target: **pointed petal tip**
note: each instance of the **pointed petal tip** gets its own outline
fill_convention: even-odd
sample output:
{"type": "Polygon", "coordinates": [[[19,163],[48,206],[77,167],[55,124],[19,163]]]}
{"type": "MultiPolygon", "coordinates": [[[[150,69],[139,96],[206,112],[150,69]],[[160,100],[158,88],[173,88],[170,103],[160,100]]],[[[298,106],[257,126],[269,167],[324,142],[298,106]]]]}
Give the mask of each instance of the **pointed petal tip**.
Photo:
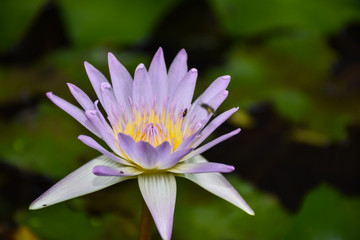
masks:
{"type": "Polygon", "coordinates": [[[70,89],[71,92],[79,92],[79,88],[75,85],[71,83],[65,83],[67,84],[69,89],[70,89]]]}
{"type": "Polygon", "coordinates": [[[84,65],[87,72],[91,72],[96,71],[94,72],[98,71],[93,65],[86,61],[84,61],[84,65]]]}
{"type": "Polygon", "coordinates": [[[48,206],[47,204],[41,203],[42,202],[38,200],[40,199],[38,199],[34,200],[31,204],[30,203],[29,210],[36,210],[44,208],[48,206]]]}
{"type": "Polygon", "coordinates": [[[115,57],[113,53],[109,52],[108,53],[108,58],[112,58],[115,57]]]}
{"type": "Polygon", "coordinates": [[[163,50],[161,46],[160,46],[155,54],[155,55],[159,55],[157,54],[162,55],[163,54],[163,50]]]}
{"type": "Polygon", "coordinates": [[[187,53],[185,49],[183,48],[182,48],[177,55],[177,57],[185,58],[186,61],[187,59],[187,53]]]}
{"type": "Polygon", "coordinates": [[[242,210],[246,212],[248,214],[252,216],[255,216],[255,213],[248,205],[247,208],[243,208],[242,210]]]}
{"type": "Polygon", "coordinates": [[[255,216],[255,212],[251,209],[251,211],[246,213],[250,214],[248,215],[255,216]]]}
{"type": "Polygon", "coordinates": [[[109,65],[111,65],[118,61],[114,54],[110,52],[108,52],[108,61],[109,65]]]}
{"type": "Polygon", "coordinates": [[[186,50],[183,48],[178,52],[182,54],[187,54],[186,50]]]}

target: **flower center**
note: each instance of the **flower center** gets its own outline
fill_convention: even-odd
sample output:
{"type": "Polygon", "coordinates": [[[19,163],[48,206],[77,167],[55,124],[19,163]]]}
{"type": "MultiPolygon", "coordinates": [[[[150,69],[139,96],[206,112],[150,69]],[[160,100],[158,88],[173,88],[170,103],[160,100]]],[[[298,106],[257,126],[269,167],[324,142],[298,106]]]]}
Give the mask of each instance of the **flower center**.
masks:
{"type": "MultiPolygon", "coordinates": [[[[170,110],[165,107],[161,113],[156,113],[155,109],[152,109],[151,112],[146,111],[145,108],[139,109],[133,106],[133,116],[119,117],[117,121],[112,125],[116,139],[120,132],[130,136],[137,142],[140,141],[144,141],[150,143],[154,147],[156,147],[165,141],[168,141],[171,145],[174,152],[185,138],[195,132],[195,129],[191,127],[185,127],[185,117],[182,111],[175,114],[175,110],[170,110]]],[[[190,126],[192,124],[186,124],[186,126],[190,126]]]]}
{"type": "Polygon", "coordinates": [[[140,140],[148,142],[154,146],[156,146],[160,144],[163,140],[161,136],[163,135],[161,133],[162,131],[152,123],[149,123],[145,125],[144,130],[141,135],[140,138],[140,140]]]}

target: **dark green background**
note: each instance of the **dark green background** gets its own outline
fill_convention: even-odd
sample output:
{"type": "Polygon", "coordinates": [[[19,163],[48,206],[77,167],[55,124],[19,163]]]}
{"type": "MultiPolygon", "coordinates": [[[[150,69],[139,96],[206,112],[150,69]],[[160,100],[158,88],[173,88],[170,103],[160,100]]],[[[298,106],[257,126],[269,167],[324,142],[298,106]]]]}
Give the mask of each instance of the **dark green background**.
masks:
{"type": "MultiPolygon", "coordinates": [[[[203,239],[226,240],[249,239],[360,239],[360,124],[360,3],[354,0],[232,0],[182,1],[110,0],[94,1],[1,0],[0,6],[0,238],[21,240],[46,239],[137,239],[141,206],[141,198],[136,181],[128,181],[93,194],[37,211],[27,211],[29,204],[55,182],[99,154],[76,139],[79,134],[88,134],[87,130],[48,100],[44,95],[48,90],[74,103],[65,83],[70,82],[82,88],[95,101],[95,96],[82,64],[87,60],[109,77],[106,52],[113,52],[132,74],[138,63],[142,62],[147,66],[159,46],[163,47],[168,66],[180,48],[185,48],[189,56],[188,65],[200,71],[195,95],[200,94],[216,77],[227,74],[232,76],[228,97],[219,112],[238,105],[241,109],[223,126],[211,138],[241,126],[242,131],[239,135],[217,146],[203,155],[210,160],[236,165],[236,172],[226,175],[257,214],[253,217],[185,180],[179,179],[173,234],[173,239],[203,239]]],[[[153,239],[160,239],[155,230],[153,239]]]]}

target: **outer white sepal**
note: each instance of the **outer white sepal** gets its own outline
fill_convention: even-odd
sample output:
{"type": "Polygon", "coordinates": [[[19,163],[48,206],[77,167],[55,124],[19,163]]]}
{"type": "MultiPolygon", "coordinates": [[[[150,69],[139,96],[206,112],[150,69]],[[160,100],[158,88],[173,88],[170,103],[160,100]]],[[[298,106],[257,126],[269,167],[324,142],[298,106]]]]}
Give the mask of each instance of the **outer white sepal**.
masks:
{"type": "Polygon", "coordinates": [[[175,178],[173,174],[166,174],[139,175],[138,178],[139,187],[143,197],[151,213],[158,230],[161,236],[165,240],[170,240],[171,238],[172,229],[174,212],[176,196],[176,182],[175,178]]]}
{"type": "Polygon", "coordinates": [[[112,185],[119,182],[129,179],[129,177],[111,177],[97,176],[93,174],[93,169],[95,166],[102,165],[112,167],[117,167],[122,165],[114,161],[103,155],[102,156],[95,158],[68,175],[53,186],[44,193],[31,204],[29,208],[31,210],[39,209],[70,199],[90,193],[97,191],[112,185]]]}
{"type": "MultiPolygon", "coordinates": [[[[250,207],[231,184],[227,181],[223,175],[219,173],[201,173],[197,174],[187,174],[181,175],[194,182],[208,191],[214,194],[240,208],[250,215],[255,215],[254,211],[250,207]]],[[[185,162],[194,163],[209,162],[205,158],[200,155],[192,158],[185,161],[185,162]]]]}

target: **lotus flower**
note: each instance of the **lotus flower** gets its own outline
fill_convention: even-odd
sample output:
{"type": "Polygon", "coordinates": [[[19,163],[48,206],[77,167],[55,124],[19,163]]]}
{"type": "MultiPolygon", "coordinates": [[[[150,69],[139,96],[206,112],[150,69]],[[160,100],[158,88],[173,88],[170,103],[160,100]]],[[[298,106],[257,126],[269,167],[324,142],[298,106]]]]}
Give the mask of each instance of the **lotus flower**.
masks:
{"type": "Polygon", "coordinates": [[[180,50],[167,72],[162,49],[158,49],[147,72],[143,63],[137,66],[134,79],[112,53],[107,54],[112,84],[96,69],[85,61],[85,69],[99,100],[93,101],[80,89],[69,82],[69,89],[82,108],[77,107],[48,91],[47,95],[55,104],[73,117],[95,135],[103,140],[111,150],[107,150],[92,138],[83,134],[78,137],[83,143],[103,154],[85,164],[54,185],[31,204],[30,209],[38,209],[102,189],[125,180],[137,178],[141,193],[162,238],[167,240],[171,238],[176,195],[176,183],[175,176],[187,178],[212,193],[226,200],[250,214],[255,214],[234,188],[220,173],[226,173],[234,170],[234,166],[209,162],[200,154],[217,144],[239,133],[239,128],[199,147],[202,142],[220,125],[230,117],[239,108],[234,108],[222,113],[207,124],[214,112],[228,95],[227,87],[231,76],[219,77],[191,104],[198,73],[194,68],[188,71],[186,50],[180,50]],[[105,118],[99,109],[99,101],[105,111],[108,118],[105,118]]]}

